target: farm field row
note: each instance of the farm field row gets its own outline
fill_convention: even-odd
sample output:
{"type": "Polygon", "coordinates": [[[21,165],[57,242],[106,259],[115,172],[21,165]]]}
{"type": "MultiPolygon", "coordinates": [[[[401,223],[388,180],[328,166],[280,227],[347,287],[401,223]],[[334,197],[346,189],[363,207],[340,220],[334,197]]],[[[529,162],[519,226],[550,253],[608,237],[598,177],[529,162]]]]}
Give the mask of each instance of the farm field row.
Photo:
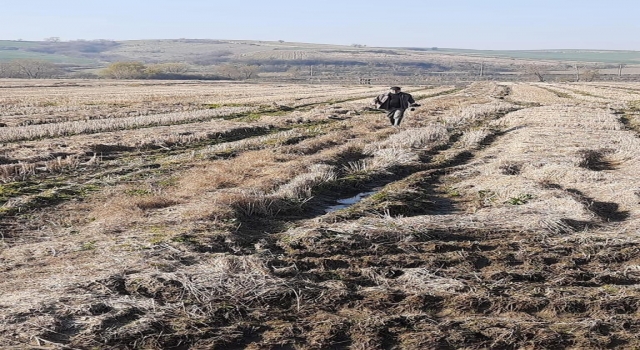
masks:
{"type": "Polygon", "coordinates": [[[639,348],[640,272],[640,193],[636,179],[640,163],[640,84],[562,84],[478,82],[462,87],[405,86],[422,106],[408,113],[400,128],[391,128],[385,114],[372,108],[370,101],[386,87],[209,83],[185,84],[136,82],[91,84],[81,81],[62,87],[55,80],[35,87],[32,82],[1,81],[0,140],[0,294],[0,343],[15,347],[64,348],[161,348],[336,349],[639,348]]]}

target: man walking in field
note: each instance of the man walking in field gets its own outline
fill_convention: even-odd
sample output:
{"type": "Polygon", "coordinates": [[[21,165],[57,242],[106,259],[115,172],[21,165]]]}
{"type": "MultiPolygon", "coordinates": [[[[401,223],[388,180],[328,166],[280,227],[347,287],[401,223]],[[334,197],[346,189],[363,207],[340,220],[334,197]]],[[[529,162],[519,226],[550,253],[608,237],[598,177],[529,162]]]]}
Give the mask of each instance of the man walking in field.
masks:
{"type": "Polygon", "coordinates": [[[388,93],[379,95],[374,99],[374,103],[379,109],[383,109],[387,111],[387,116],[392,126],[396,127],[399,126],[404,116],[405,110],[411,107],[416,107],[421,106],[416,103],[411,95],[407,93],[401,92],[401,88],[393,85],[388,93]]]}

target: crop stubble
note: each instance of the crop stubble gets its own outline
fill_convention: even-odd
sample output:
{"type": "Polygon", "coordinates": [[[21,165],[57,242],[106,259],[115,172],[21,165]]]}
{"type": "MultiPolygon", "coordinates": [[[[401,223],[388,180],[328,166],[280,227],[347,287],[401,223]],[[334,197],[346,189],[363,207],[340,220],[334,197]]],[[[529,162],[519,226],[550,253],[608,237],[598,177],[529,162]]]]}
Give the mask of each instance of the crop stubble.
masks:
{"type": "Polygon", "coordinates": [[[6,171],[1,193],[2,266],[0,340],[9,346],[100,348],[349,348],[353,349],[486,348],[637,348],[640,265],[638,261],[638,153],[633,86],[475,83],[462,89],[409,87],[423,107],[409,115],[399,131],[388,127],[383,114],[369,110],[367,102],[385,88],[305,86],[117,84],[101,95],[101,86],[67,86],[63,96],[53,82],[47,87],[12,88],[13,110],[5,100],[2,116],[15,131],[23,119],[45,125],[86,119],[148,116],[232,107],[251,110],[161,126],[145,124],[128,130],[41,136],[39,140],[4,141],[1,167],[34,165],[23,174],[6,171]],[[378,191],[350,208],[327,214],[321,209],[337,199],[374,189],[378,191]],[[99,107],[83,108],[92,95],[99,107]]]}

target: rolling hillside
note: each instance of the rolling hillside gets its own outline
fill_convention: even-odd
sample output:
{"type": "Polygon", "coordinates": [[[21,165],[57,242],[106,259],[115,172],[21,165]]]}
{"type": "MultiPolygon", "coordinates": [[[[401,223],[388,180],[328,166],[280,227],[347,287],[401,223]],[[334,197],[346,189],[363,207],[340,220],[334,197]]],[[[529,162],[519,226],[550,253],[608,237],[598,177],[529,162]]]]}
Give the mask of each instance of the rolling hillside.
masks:
{"type": "MultiPolygon", "coordinates": [[[[112,62],[123,61],[138,61],[148,64],[168,62],[181,62],[189,64],[193,73],[211,74],[221,64],[247,64],[260,66],[264,77],[280,77],[295,71],[310,72],[311,67],[317,67],[316,77],[321,77],[322,68],[328,76],[376,77],[380,74],[401,77],[422,76],[430,74],[443,74],[442,79],[447,80],[447,74],[477,76],[482,66],[483,75],[503,80],[523,72],[526,66],[534,64],[540,66],[556,75],[569,75],[573,73],[566,68],[578,64],[584,69],[598,69],[603,76],[618,74],[617,68],[621,64],[625,65],[624,74],[637,74],[640,63],[640,52],[634,51],[543,50],[539,51],[490,51],[435,48],[378,48],[359,45],[345,46],[300,43],[230,40],[176,39],[172,40],[138,40],[117,42],[105,40],[60,42],[40,42],[0,41],[0,63],[18,59],[40,59],[95,72],[112,62]]],[[[313,73],[295,73],[309,76],[313,73]]]]}

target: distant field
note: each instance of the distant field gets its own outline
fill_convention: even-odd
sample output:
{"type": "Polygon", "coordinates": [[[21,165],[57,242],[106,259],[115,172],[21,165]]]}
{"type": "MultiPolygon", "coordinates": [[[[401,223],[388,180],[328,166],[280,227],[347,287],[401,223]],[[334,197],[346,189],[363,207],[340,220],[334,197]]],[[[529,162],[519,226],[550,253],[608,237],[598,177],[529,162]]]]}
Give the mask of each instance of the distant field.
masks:
{"type": "Polygon", "coordinates": [[[0,49],[0,61],[9,61],[21,59],[32,59],[43,60],[55,63],[64,64],[94,64],[97,63],[93,60],[67,56],[61,55],[46,54],[42,53],[21,51],[6,50],[0,49]]]}
{"type": "Polygon", "coordinates": [[[524,50],[475,50],[453,49],[438,49],[437,52],[488,57],[504,57],[517,59],[536,60],[567,61],[592,62],[627,64],[640,64],[640,51],[616,51],[574,50],[534,50],[530,51],[524,50]]]}
{"type": "Polygon", "coordinates": [[[5,61],[9,61],[19,59],[33,59],[49,61],[54,63],[67,64],[97,64],[95,60],[86,58],[67,55],[46,53],[30,51],[28,49],[34,49],[41,46],[40,42],[8,41],[4,41],[0,40],[0,62],[5,61]]]}
{"type": "Polygon", "coordinates": [[[7,349],[535,349],[640,349],[640,187],[640,83],[538,83],[484,82],[437,86],[405,86],[421,106],[408,113],[400,128],[391,127],[385,113],[372,107],[371,98],[387,90],[386,86],[180,81],[35,80],[0,80],[0,344],[7,349]]]}
{"type": "Polygon", "coordinates": [[[36,47],[40,45],[40,42],[28,41],[18,41],[4,40],[0,40],[0,48],[6,49],[12,47],[23,48],[36,47]]]}

